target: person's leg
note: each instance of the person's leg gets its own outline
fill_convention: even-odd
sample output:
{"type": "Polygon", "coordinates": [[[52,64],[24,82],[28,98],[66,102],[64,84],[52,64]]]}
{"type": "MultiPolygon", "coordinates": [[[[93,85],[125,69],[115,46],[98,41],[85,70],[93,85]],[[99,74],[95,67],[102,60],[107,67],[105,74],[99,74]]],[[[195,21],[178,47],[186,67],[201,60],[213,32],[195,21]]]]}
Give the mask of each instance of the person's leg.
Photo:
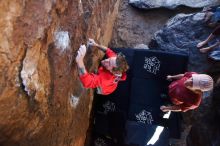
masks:
{"type": "Polygon", "coordinates": [[[216,37],[215,36],[214,34],[213,36],[212,32],[208,37],[208,38],[201,42],[197,44],[198,49],[199,48],[205,45],[211,40],[216,37]]]}
{"type": "Polygon", "coordinates": [[[220,46],[220,42],[215,43],[214,45],[204,48],[200,49],[201,54],[202,53],[205,53],[212,50],[213,49],[219,46],[220,46]]]}

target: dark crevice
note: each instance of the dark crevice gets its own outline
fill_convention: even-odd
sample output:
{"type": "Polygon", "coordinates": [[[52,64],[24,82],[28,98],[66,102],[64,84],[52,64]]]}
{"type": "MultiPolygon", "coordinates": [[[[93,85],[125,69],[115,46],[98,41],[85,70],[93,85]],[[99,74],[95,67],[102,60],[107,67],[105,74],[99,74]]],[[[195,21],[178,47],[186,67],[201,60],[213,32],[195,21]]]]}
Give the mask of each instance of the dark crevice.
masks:
{"type": "Polygon", "coordinates": [[[24,52],[20,62],[22,62],[19,64],[21,64],[18,70],[19,70],[19,78],[20,86],[24,94],[28,97],[29,96],[27,92],[26,90],[25,92],[25,85],[23,83],[22,76],[21,78],[21,73],[23,66],[23,62],[26,56],[27,52],[27,50],[28,46],[26,45],[24,45],[24,52]]]}
{"type": "Polygon", "coordinates": [[[52,43],[48,45],[48,52],[47,50],[48,57],[47,57],[48,59],[50,74],[51,79],[49,92],[48,99],[48,104],[51,105],[52,105],[52,100],[54,92],[54,77],[55,79],[54,75],[55,71],[53,61],[53,54],[52,54],[54,46],[54,43],[52,43]]]}

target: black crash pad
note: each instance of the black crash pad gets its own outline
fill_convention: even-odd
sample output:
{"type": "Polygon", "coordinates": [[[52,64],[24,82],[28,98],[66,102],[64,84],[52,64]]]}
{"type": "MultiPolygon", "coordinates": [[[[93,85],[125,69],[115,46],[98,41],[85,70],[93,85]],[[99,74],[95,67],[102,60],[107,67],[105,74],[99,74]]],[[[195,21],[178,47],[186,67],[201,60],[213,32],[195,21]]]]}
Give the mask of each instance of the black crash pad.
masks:
{"type": "Polygon", "coordinates": [[[187,61],[187,56],[178,54],[174,54],[162,52],[154,51],[147,51],[143,49],[139,49],[141,50],[136,50],[133,57],[133,73],[134,77],[143,78],[167,79],[166,78],[167,75],[172,75],[182,73],[186,69],[187,61]]]}
{"type": "Polygon", "coordinates": [[[155,107],[159,107],[162,103],[162,99],[161,96],[165,94],[167,95],[167,88],[169,84],[169,82],[165,80],[152,79],[134,78],[136,77],[132,78],[131,89],[131,91],[130,102],[133,103],[155,107]]]}
{"type": "Polygon", "coordinates": [[[145,104],[145,106],[137,104],[132,103],[130,106],[128,120],[134,121],[146,124],[147,125],[160,125],[166,127],[168,126],[167,122],[169,122],[165,119],[163,119],[163,117],[164,113],[161,111],[159,107],[147,106],[145,104]]]}
{"type": "Polygon", "coordinates": [[[92,137],[91,144],[90,146],[122,146],[119,144],[117,144],[117,140],[111,138],[105,135],[101,135],[96,133],[93,133],[92,137]]]}
{"type": "Polygon", "coordinates": [[[116,143],[118,144],[122,144],[124,140],[125,133],[125,129],[126,117],[124,113],[122,112],[110,112],[112,113],[104,114],[96,113],[95,116],[93,124],[94,124],[93,129],[93,133],[95,134],[102,135],[111,139],[116,143]]]}
{"type": "Polygon", "coordinates": [[[119,83],[118,87],[115,92],[114,92],[111,94],[106,96],[100,95],[95,94],[95,98],[94,100],[95,104],[94,108],[95,112],[105,112],[106,114],[106,111],[124,111],[125,113],[127,112],[129,107],[130,89],[130,82],[131,81],[127,80],[120,83],[119,83]]]}
{"type": "MultiPolygon", "coordinates": [[[[154,134],[155,130],[156,130],[157,126],[153,125],[147,125],[142,123],[131,121],[127,121],[126,126],[126,134],[125,143],[127,144],[131,144],[139,146],[147,146],[148,141],[151,139],[154,134]]],[[[169,139],[169,133],[168,129],[164,128],[164,129],[160,135],[158,141],[157,140],[154,144],[154,146],[168,146],[169,144],[168,137],[169,139]]]]}

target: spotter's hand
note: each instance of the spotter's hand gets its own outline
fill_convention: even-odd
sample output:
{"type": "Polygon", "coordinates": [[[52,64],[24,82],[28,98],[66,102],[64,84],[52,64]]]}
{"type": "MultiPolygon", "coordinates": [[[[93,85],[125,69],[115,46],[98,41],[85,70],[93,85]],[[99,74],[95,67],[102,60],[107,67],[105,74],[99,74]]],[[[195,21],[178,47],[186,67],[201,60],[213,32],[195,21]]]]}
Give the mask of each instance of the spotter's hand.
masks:
{"type": "Polygon", "coordinates": [[[160,109],[164,112],[168,112],[169,111],[168,107],[164,106],[161,106],[160,109]]]}
{"type": "Polygon", "coordinates": [[[171,75],[167,75],[166,79],[169,81],[172,81],[172,76],[171,75]]]}

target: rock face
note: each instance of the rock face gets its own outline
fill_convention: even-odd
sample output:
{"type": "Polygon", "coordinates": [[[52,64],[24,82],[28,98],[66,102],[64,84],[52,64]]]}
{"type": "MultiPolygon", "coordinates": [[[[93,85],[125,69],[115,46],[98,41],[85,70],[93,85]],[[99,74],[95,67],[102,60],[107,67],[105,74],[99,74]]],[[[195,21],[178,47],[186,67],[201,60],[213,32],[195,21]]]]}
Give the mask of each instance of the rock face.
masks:
{"type": "Polygon", "coordinates": [[[189,55],[189,62],[188,69],[193,71],[202,72],[206,71],[210,66],[212,64],[209,64],[207,59],[207,55],[205,54],[200,53],[196,46],[199,42],[203,40],[210,34],[212,30],[206,27],[204,23],[204,13],[196,13],[192,14],[179,14],[174,17],[168,21],[164,28],[155,33],[154,37],[153,38],[149,44],[149,48],[154,49],[171,52],[183,53],[189,55]]]}
{"type": "MultiPolygon", "coordinates": [[[[93,98],[92,90],[87,90],[82,87],[79,81],[75,60],[76,51],[81,43],[85,43],[89,36],[106,46],[110,40],[114,22],[117,14],[120,0],[107,0],[103,1],[83,0],[32,0],[28,1],[22,0],[6,0],[0,2],[0,98],[0,145],[5,146],[13,146],[17,145],[28,146],[83,146],[89,122],[90,111],[93,98]]],[[[103,55],[96,51],[89,50],[85,60],[88,70],[91,71],[98,67],[97,61],[103,55]]]]}
{"type": "Polygon", "coordinates": [[[177,7],[181,6],[185,6],[193,8],[201,8],[207,6],[216,5],[220,4],[219,0],[129,0],[129,4],[130,4],[135,7],[142,9],[147,9],[162,8],[175,9],[177,7]]]}
{"type": "MultiPolygon", "coordinates": [[[[205,39],[211,32],[212,30],[205,26],[204,21],[204,13],[196,13],[192,14],[180,14],[174,17],[168,21],[164,28],[158,31],[153,38],[149,45],[150,49],[160,50],[169,52],[173,52],[187,54],[189,55],[188,71],[194,71],[203,73],[206,72],[212,75],[216,81],[219,76],[220,76],[219,63],[208,60],[208,55],[200,53],[196,46],[198,42],[205,39]]],[[[192,128],[187,138],[187,146],[197,146],[219,145],[220,142],[219,137],[220,137],[219,122],[220,117],[219,112],[220,103],[219,101],[220,93],[219,86],[216,86],[213,92],[213,97],[207,92],[207,97],[203,99],[201,106],[197,109],[193,111],[185,113],[184,116],[189,125],[192,125],[192,128]]]]}

